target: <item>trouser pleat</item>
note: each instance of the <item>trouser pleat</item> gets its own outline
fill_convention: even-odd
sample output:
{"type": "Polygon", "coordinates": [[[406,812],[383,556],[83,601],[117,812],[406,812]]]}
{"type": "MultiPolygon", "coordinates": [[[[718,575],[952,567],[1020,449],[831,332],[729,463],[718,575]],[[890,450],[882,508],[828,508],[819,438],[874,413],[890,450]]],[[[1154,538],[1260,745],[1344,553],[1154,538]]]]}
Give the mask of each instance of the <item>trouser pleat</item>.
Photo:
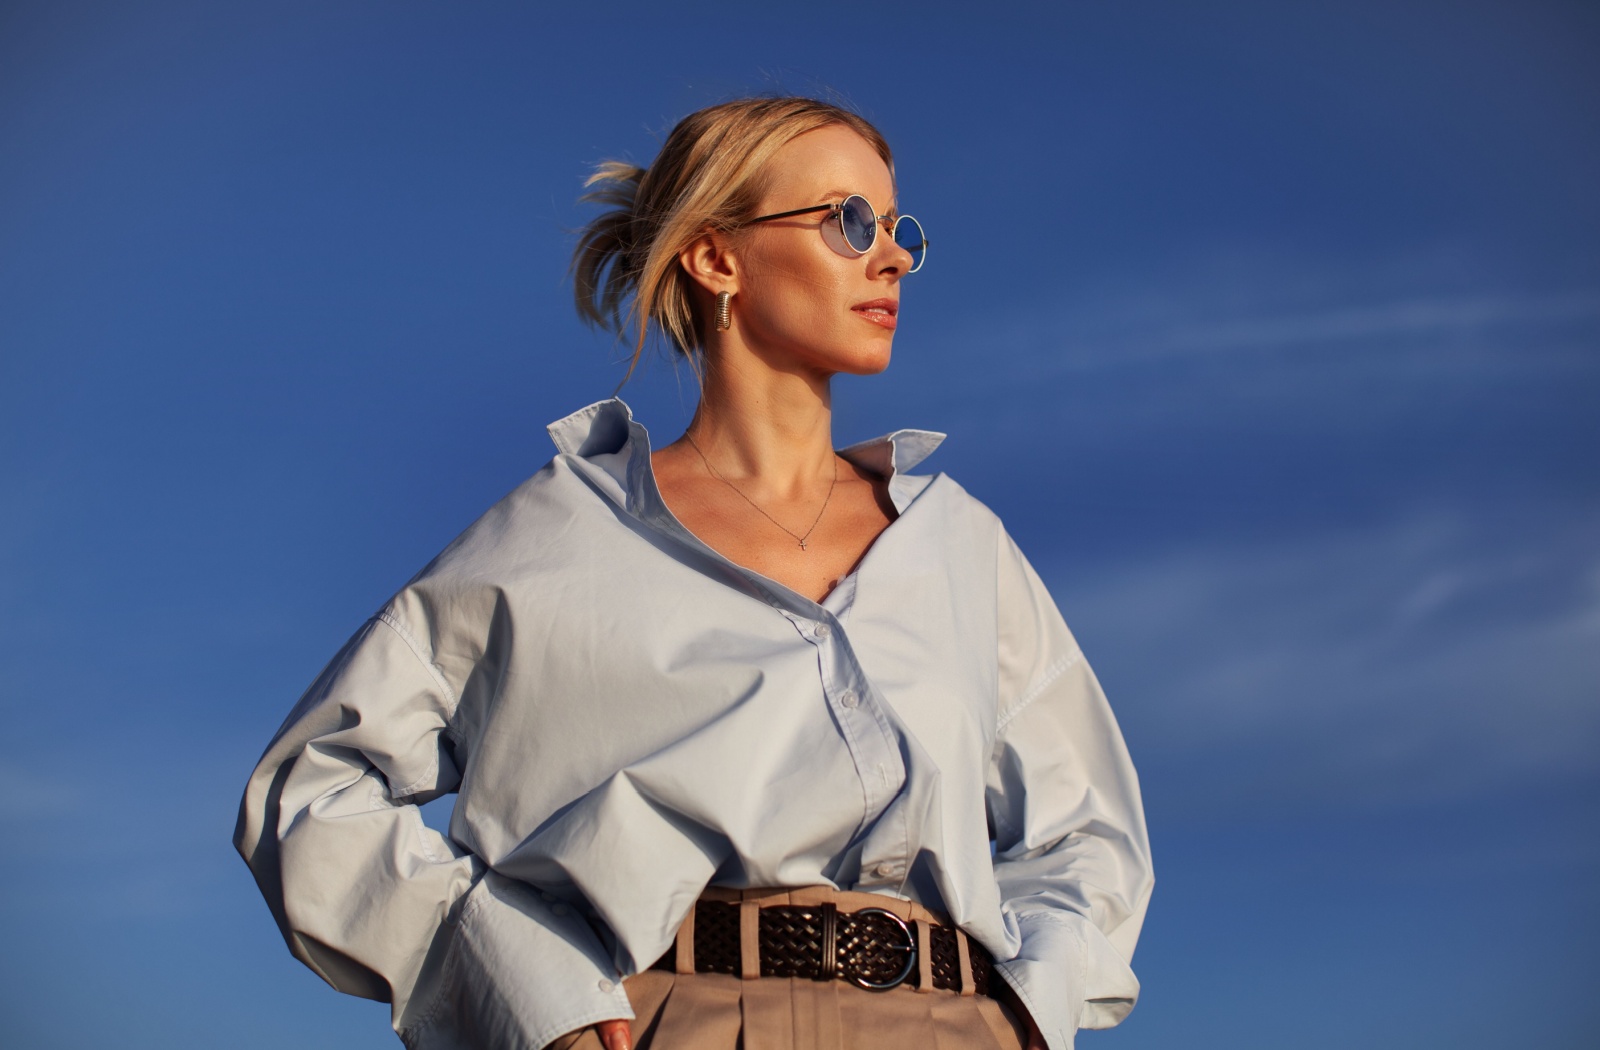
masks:
{"type": "Polygon", "coordinates": [[[792,987],[796,982],[791,978],[766,978],[743,981],[741,991],[744,1045],[751,1050],[758,1047],[762,1050],[814,1050],[810,1047],[798,1048],[795,1041],[795,1022],[796,1006],[792,987]]]}
{"type": "Polygon", "coordinates": [[[933,1037],[927,1045],[935,1050],[971,1050],[982,1047],[997,1050],[1019,1050],[1026,1045],[1026,1032],[1006,1015],[995,1001],[982,997],[939,996],[925,999],[933,1037]]]}
{"type": "MultiPolygon", "coordinates": [[[[628,979],[625,985],[636,1014],[632,1026],[637,1050],[1023,1050],[1027,1033],[992,999],[940,993],[923,995],[906,988],[876,994],[839,982],[815,982],[803,979],[771,978],[749,981],[722,974],[677,975],[664,971],[650,971],[628,979]]],[[[592,1027],[553,1042],[551,1050],[603,1050],[592,1027]]]]}
{"type": "Polygon", "coordinates": [[[663,978],[670,983],[670,989],[652,1019],[646,1020],[635,1003],[636,1017],[634,1024],[636,1050],[677,1050],[681,1048],[716,1047],[734,1048],[738,1045],[743,1022],[741,996],[743,982],[731,975],[713,974],[674,975],[663,971],[647,971],[627,981],[625,987],[646,979],[663,978]]]}
{"type": "Polygon", "coordinates": [[[817,982],[793,980],[794,985],[791,997],[794,1022],[793,1043],[795,1050],[836,1050],[845,1043],[839,1007],[839,985],[835,982],[817,982]]]}

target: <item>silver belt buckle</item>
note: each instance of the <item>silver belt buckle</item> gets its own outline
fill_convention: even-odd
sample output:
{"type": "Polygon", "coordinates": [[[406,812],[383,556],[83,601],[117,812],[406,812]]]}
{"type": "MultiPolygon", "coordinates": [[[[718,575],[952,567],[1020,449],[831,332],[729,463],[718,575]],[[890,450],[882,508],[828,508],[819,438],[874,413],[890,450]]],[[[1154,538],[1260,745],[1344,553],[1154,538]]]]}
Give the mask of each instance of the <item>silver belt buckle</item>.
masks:
{"type": "Polygon", "coordinates": [[[885,981],[874,981],[862,972],[853,959],[848,959],[848,980],[869,991],[887,991],[903,983],[917,967],[916,940],[906,922],[892,912],[878,908],[866,908],[850,913],[852,918],[871,915],[882,916],[897,928],[904,940],[903,944],[888,945],[890,951],[905,953],[905,961],[897,974],[885,981]]]}

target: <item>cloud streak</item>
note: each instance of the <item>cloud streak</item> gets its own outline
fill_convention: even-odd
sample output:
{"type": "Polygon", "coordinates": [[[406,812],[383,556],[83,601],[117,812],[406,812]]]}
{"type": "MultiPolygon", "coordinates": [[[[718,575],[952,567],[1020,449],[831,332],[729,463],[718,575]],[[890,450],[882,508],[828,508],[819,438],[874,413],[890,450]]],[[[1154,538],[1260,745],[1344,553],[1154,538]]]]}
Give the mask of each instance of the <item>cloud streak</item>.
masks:
{"type": "Polygon", "coordinates": [[[1269,307],[1215,319],[1201,294],[1184,295],[1157,316],[1094,304],[1069,305],[1047,316],[1025,317],[998,336],[965,334],[962,343],[985,342],[1023,348],[1006,375],[1020,368],[1033,377],[1186,363],[1214,367],[1236,367],[1266,358],[1325,360],[1329,354],[1357,357],[1375,351],[1431,361],[1438,372],[1465,365],[1478,369],[1490,357],[1521,366],[1594,368],[1600,358],[1600,292],[1584,291],[1531,295],[1486,294],[1454,297],[1426,297],[1368,302],[1297,312],[1282,312],[1269,307]]]}
{"type": "Polygon", "coordinates": [[[62,819],[79,813],[83,810],[84,794],[79,785],[61,775],[37,770],[10,760],[0,760],[0,828],[12,827],[35,821],[62,819]]]}
{"type": "Polygon", "coordinates": [[[1485,333],[1509,326],[1546,325],[1600,320],[1600,292],[1525,296],[1496,295],[1446,298],[1426,298],[1280,316],[1244,319],[1212,324],[1197,324],[1171,329],[1149,340],[1150,351],[1153,355],[1269,349],[1291,350],[1311,344],[1409,338],[1425,339],[1485,333]]]}
{"type": "Polygon", "coordinates": [[[1496,523],[1462,511],[1415,512],[1365,530],[1289,536],[1269,542],[1195,547],[1151,563],[1073,580],[1060,565],[1045,571],[1106,681],[1130,733],[1157,777],[1205,778],[1209,800],[1395,805],[1470,798],[1508,787],[1593,777],[1600,753],[1600,506],[1555,515],[1530,513],[1496,523]]]}

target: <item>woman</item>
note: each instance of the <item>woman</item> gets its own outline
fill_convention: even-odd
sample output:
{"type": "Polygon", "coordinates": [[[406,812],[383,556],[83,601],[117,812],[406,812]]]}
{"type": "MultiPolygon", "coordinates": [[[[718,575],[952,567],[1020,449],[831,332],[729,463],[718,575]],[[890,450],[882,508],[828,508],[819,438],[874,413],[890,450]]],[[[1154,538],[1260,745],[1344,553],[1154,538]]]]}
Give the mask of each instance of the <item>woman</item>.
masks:
{"type": "Polygon", "coordinates": [[[617,205],[588,228],[576,255],[579,311],[618,328],[629,303],[637,356],[654,325],[701,369],[703,398],[684,437],[657,450],[620,400],[595,404],[550,427],[560,455],[478,520],[356,634],[293,710],[249,782],[236,839],[295,954],[338,989],[393,1003],[394,1027],[411,1047],[783,1047],[1070,1046],[1077,1028],[1115,1025],[1138,995],[1128,964],[1152,884],[1135,774],[1100,690],[1042,584],[992,514],[947,477],[908,474],[942,436],[910,430],[834,452],[828,391],[834,374],[876,374],[888,365],[904,276],[919,267],[927,246],[914,219],[897,219],[891,153],[878,131],[856,115],[811,99],[776,98],[715,105],[680,122],[649,171],[604,164],[594,198],[617,205]],[[458,790],[448,838],[425,827],[415,806],[458,790]]]}

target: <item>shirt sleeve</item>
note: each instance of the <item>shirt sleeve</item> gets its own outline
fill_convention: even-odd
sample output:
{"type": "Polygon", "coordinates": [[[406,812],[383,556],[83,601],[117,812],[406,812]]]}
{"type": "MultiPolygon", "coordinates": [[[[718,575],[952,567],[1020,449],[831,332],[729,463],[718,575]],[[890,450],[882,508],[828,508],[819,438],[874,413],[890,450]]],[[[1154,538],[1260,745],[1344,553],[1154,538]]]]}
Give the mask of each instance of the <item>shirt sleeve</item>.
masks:
{"type": "Polygon", "coordinates": [[[1070,1050],[1077,1028],[1108,1028],[1120,1022],[1133,1007],[1140,987],[1129,965],[1154,882],[1137,777],[1105,695],[1044,585],[1010,537],[1002,532],[998,581],[999,696],[997,740],[987,778],[986,799],[995,837],[994,869],[1006,922],[1022,940],[1018,956],[997,966],[1027,1007],[1053,1050],[1070,1050]]]}
{"type": "Polygon", "coordinates": [[[392,1023],[408,1047],[538,1050],[560,1035],[599,1020],[633,1016],[613,965],[594,931],[571,907],[487,869],[481,860],[423,822],[417,805],[456,789],[461,779],[448,738],[458,696],[400,620],[387,610],[364,626],[313,684],[281,728],[248,783],[235,837],[294,955],[334,987],[350,994],[392,1003],[392,1023]]]}

